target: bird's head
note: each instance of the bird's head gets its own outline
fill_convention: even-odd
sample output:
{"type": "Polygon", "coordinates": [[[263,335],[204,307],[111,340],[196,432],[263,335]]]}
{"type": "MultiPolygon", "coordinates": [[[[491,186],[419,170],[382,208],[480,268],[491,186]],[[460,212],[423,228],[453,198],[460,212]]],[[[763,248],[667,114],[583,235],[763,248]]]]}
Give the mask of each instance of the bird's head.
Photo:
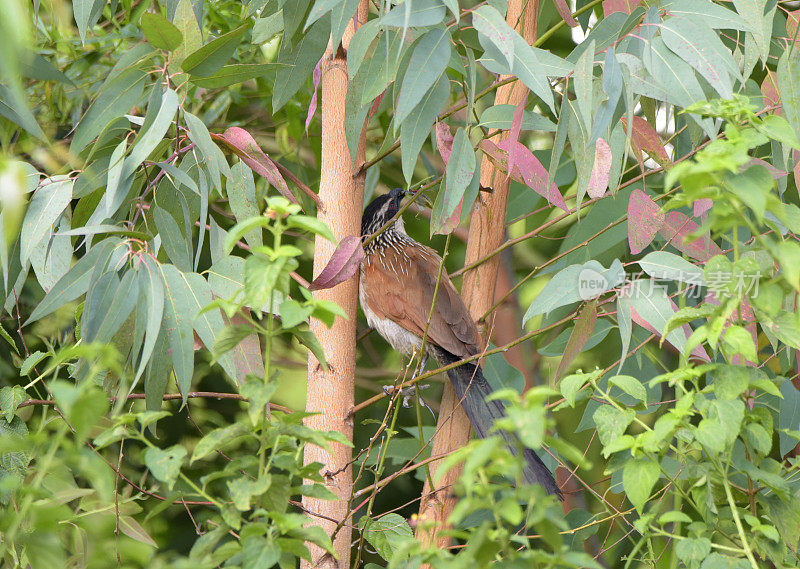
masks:
{"type": "MultiPolygon", "coordinates": [[[[363,213],[362,219],[361,232],[362,238],[370,235],[381,228],[388,221],[396,215],[400,208],[401,202],[405,195],[405,191],[401,188],[397,188],[392,190],[388,193],[375,198],[368,204],[363,213]]],[[[398,218],[396,222],[388,230],[394,230],[405,234],[402,218],[398,218]]]]}

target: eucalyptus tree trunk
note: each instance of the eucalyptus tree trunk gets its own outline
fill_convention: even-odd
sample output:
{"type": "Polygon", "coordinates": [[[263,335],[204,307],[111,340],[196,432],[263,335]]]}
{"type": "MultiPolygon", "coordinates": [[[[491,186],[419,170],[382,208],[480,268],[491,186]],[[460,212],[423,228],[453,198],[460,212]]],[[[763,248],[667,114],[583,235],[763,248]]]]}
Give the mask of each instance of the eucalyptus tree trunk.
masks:
{"type": "MultiPolygon", "coordinates": [[[[481,186],[493,188],[491,194],[481,192],[472,210],[465,262],[468,265],[482,258],[499,247],[503,243],[509,183],[506,173],[495,169],[494,165],[485,156],[481,165],[481,186]]],[[[448,547],[450,538],[438,534],[456,504],[451,488],[461,473],[461,467],[450,469],[440,481],[437,488],[431,488],[425,483],[421,503],[417,538],[426,543],[436,542],[439,547],[448,547]]],[[[443,456],[467,444],[470,432],[470,424],[449,382],[445,382],[436,433],[432,447],[432,456],[443,456]]],[[[492,307],[495,297],[495,287],[498,277],[499,256],[496,255],[464,274],[462,294],[473,318],[478,320],[492,307]]],[[[509,0],[506,22],[520,31],[527,42],[532,43],[536,35],[539,1],[509,0]]],[[[517,104],[527,95],[527,88],[519,80],[498,87],[494,104],[517,104]]],[[[491,314],[480,328],[484,338],[491,327],[491,314]]],[[[432,470],[436,469],[440,463],[433,463],[432,470]]],[[[504,131],[498,137],[507,136],[504,131]]]]}
{"type": "MultiPolygon", "coordinates": [[[[349,235],[359,235],[364,191],[364,174],[354,176],[345,133],[345,99],[349,84],[345,51],[354,33],[352,21],[342,39],[343,48],[330,44],[321,62],[321,107],[322,129],[321,172],[319,193],[321,204],[317,217],[330,227],[338,241],[349,235]]],[[[348,319],[337,317],[331,329],[313,319],[309,327],[319,340],[327,357],[328,369],[324,369],[309,351],[306,411],[319,414],[307,418],[306,424],[313,429],[342,432],[352,442],[353,424],[348,415],[354,404],[354,390],[358,281],[355,277],[332,288],[314,292],[315,297],[335,302],[344,309],[348,319]]],[[[331,453],[312,445],[306,446],[305,463],[319,462],[324,465],[321,471],[328,486],[340,499],[331,501],[306,496],[301,503],[311,514],[312,522],[322,527],[330,537],[336,532],[334,543],[337,560],[312,543],[307,544],[311,552],[312,562],[303,562],[303,567],[328,568],[349,567],[351,535],[350,524],[342,524],[348,513],[348,501],[352,492],[351,448],[340,444],[331,444],[331,453]]],[[[318,235],[315,240],[314,277],[321,272],[335,250],[335,245],[318,235]]],[[[366,22],[368,6],[367,0],[361,0],[356,17],[359,22],[366,22]]],[[[364,139],[362,134],[356,164],[356,172],[364,161],[364,139]]]]}

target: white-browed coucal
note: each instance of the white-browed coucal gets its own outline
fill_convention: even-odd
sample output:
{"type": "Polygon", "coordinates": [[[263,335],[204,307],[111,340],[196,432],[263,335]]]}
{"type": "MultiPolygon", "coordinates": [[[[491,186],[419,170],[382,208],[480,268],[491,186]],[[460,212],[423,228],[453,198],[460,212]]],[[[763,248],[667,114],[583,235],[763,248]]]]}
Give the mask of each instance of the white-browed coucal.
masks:
{"type": "MultiPolygon", "coordinates": [[[[427,336],[424,357],[432,356],[444,366],[480,353],[480,339],[476,326],[461,297],[447,275],[443,273],[432,311],[441,258],[434,250],[417,242],[406,234],[401,217],[365,246],[366,257],[360,267],[360,303],[368,323],[397,350],[408,356],[420,349],[427,324],[427,336]]],[[[483,375],[481,367],[473,363],[465,363],[447,372],[455,393],[479,438],[489,435],[494,421],[505,415],[501,401],[485,399],[493,390],[483,375]]],[[[376,232],[398,213],[404,194],[403,190],[397,189],[372,200],[363,213],[361,233],[363,240],[376,232]]],[[[524,454],[526,461],[524,476],[526,483],[539,483],[548,493],[563,497],[554,477],[535,452],[526,448],[524,454]]],[[[509,440],[510,448],[515,451],[517,442],[509,440]]]]}

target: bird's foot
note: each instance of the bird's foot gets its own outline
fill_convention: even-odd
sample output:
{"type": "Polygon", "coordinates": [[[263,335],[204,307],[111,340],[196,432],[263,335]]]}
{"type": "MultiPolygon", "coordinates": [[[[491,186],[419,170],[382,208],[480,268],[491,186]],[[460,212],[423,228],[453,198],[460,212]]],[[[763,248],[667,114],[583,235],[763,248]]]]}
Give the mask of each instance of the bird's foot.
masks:
{"type": "Polygon", "coordinates": [[[423,385],[413,385],[399,390],[393,386],[383,385],[383,390],[388,396],[398,391],[402,399],[402,404],[404,408],[410,408],[412,405],[412,398],[417,398],[422,406],[429,410],[435,417],[434,413],[430,406],[426,403],[419,393],[421,391],[430,387],[430,384],[425,384],[423,385]]]}

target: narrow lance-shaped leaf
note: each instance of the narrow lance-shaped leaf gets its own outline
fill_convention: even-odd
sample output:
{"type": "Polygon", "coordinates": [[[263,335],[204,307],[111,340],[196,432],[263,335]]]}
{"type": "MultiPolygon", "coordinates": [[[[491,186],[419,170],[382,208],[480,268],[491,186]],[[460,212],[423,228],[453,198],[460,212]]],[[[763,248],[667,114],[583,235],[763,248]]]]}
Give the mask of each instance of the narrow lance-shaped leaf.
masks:
{"type": "Polygon", "coordinates": [[[191,313],[185,282],[179,270],[171,265],[161,265],[161,271],[166,286],[163,325],[167,332],[167,337],[170,349],[170,353],[179,388],[185,402],[190,389],[194,363],[192,321],[194,314],[191,313]]]}
{"type": "Polygon", "coordinates": [[[240,127],[231,127],[221,135],[215,134],[211,136],[216,140],[223,143],[234,152],[253,170],[263,177],[285,197],[293,203],[298,203],[294,195],[290,192],[286,183],[274,162],[263,152],[250,133],[240,127]]]}
{"type": "Polygon", "coordinates": [[[172,51],[181,45],[183,37],[179,29],[160,14],[147,12],[142,16],[141,27],[147,41],[156,48],[172,51]]]}
{"type": "Polygon", "coordinates": [[[595,158],[587,190],[588,195],[592,198],[597,198],[602,197],[608,187],[612,160],[611,150],[607,142],[602,138],[597,138],[595,146],[595,158]]]}
{"type": "Polygon", "coordinates": [[[435,208],[434,215],[431,221],[431,231],[438,232],[444,228],[446,220],[454,213],[474,175],[476,164],[475,152],[464,128],[459,128],[454,138],[451,155],[446,167],[444,193],[441,211],[435,208]]]}
{"type": "Polygon", "coordinates": [[[488,5],[480,7],[473,12],[473,25],[478,33],[481,44],[485,47],[487,42],[496,48],[504,58],[509,70],[513,71],[514,63],[514,50],[515,46],[513,29],[508,25],[503,17],[494,7],[488,5]]]}
{"type": "Polygon", "coordinates": [[[320,290],[334,287],[338,284],[347,280],[355,274],[365,256],[360,236],[346,236],[339,244],[326,265],[320,273],[311,284],[309,290],[320,290]]]}
{"type": "Polygon", "coordinates": [[[434,28],[428,32],[420,39],[415,47],[408,65],[397,102],[394,119],[396,124],[401,125],[431,86],[432,87],[446,68],[451,56],[450,35],[449,31],[445,29],[434,28]]]}
{"type": "Polygon", "coordinates": [[[594,299],[584,306],[579,315],[568,341],[556,372],[556,377],[561,378],[577,355],[581,352],[594,331],[597,321],[597,300],[594,299]]]}
{"type": "Polygon", "coordinates": [[[660,229],[664,226],[665,216],[660,207],[646,194],[636,187],[631,193],[628,206],[628,237],[631,253],[638,254],[650,244],[660,229]]]}
{"type": "Polygon", "coordinates": [[[697,224],[680,211],[669,211],[664,218],[664,225],[659,230],[662,236],[669,241],[671,245],[680,251],[700,261],[706,261],[722,252],[719,246],[707,234],[696,238],[688,236],[694,235],[699,228],[697,224]]]}
{"type": "Polygon", "coordinates": [[[526,90],[520,100],[515,109],[508,139],[509,148],[508,157],[508,177],[514,171],[514,167],[517,160],[518,148],[522,145],[518,145],[524,111],[528,98],[528,91],[526,90]]]}
{"type": "Polygon", "coordinates": [[[20,260],[23,266],[27,263],[33,247],[37,245],[44,237],[52,232],[55,223],[72,199],[73,180],[67,179],[62,180],[51,179],[43,182],[33,196],[30,203],[21,227],[20,244],[20,260]]]}
{"type": "Polygon", "coordinates": [[[192,75],[208,77],[221,68],[231,57],[244,36],[253,24],[249,21],[248,22],[228,33],[213,40],[196,51],[186,56],[181,65],[182,69],[192,75]]]}
{"type": "Polygon", "coordinates": [[[152,356],[160,331],[164,308],[164,286],[160,269],[157,261],[146,254],[142,254],[136,269],[138,275],[139,289],[144,293],[145,303],[144,308],[139,314],[146,319],[144,342],[139,359],[139,363],[133,383],[137,383],[152,356]]]}

